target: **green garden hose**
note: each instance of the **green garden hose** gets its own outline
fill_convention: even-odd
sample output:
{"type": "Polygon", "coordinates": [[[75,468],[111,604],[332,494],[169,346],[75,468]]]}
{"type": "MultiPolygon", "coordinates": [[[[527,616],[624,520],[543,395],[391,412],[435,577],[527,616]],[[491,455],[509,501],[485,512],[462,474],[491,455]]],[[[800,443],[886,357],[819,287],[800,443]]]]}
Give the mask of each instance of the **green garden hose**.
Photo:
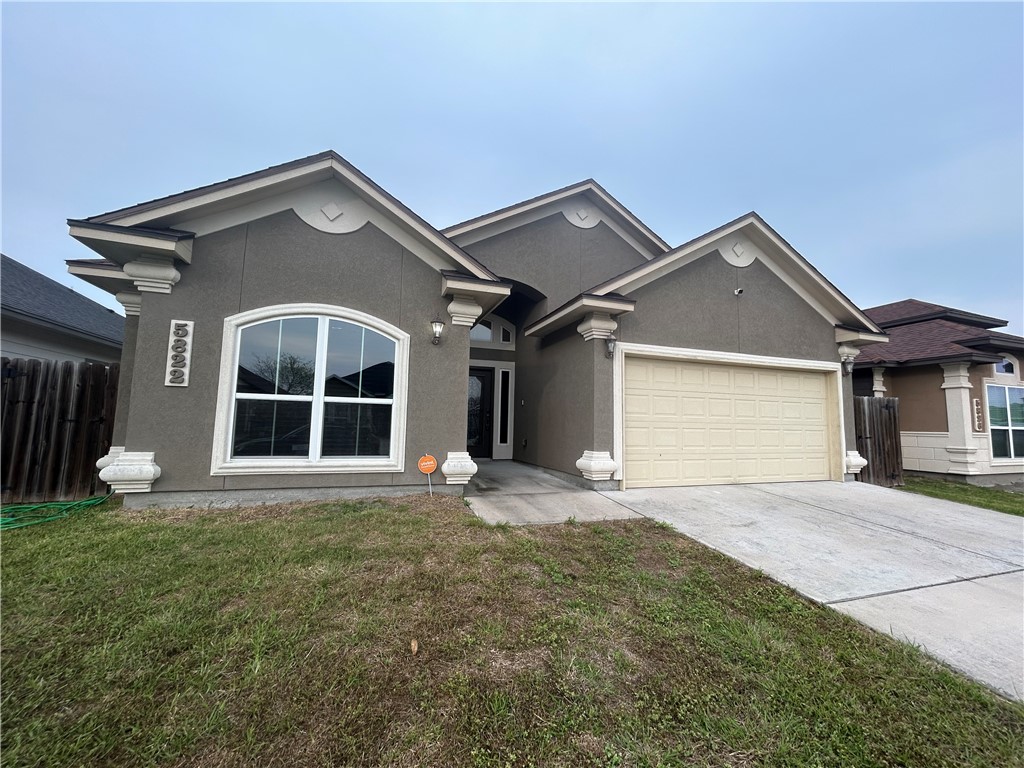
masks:
{"type": "Polygon", "coordinates": [[[98,505],[109,499],[112,494],[105,496],[99,496],[77,501],[51,502],[36,504],[25,504],[4,506],[0,510],[0,531],[8,530],[63,519],[73,512],[98,505]]]}

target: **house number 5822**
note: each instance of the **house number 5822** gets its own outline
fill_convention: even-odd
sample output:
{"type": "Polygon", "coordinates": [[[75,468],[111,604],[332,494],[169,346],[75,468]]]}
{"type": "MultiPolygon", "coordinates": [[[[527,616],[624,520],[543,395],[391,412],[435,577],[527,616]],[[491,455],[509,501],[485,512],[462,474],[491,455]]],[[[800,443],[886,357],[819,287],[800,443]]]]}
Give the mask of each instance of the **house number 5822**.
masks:
{"type": "Polygon", "coordinates": [[[194,321],[171,320],[165,382],[165,386],[188,386],[191,349],[194,321]]]}

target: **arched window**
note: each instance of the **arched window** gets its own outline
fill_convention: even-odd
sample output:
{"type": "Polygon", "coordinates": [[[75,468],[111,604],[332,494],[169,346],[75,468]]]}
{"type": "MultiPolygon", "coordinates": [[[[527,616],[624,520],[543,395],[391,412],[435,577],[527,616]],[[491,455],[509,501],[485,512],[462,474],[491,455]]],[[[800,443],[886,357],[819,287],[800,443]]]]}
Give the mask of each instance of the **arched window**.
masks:
{"type": "Polygon", "coordinates": [[[408,334],[384,321],[356,311],[322,305],[288,305],[257,310],[226,319],[212,473],[388,471],[401,471],[403,462],[407,381],[408,334]]]}
{"type": "Polygon", "coordinates": [[[1008,357],[1004,357],[1000,363],[995,364],[995,373],[1012,374],[1016,373],[1013,361],[1008,357]]]}
{"type": "Polygon", "coordinates": [[[470,347],[500,348],[515,349],[515,326],[507,321],[494,315],[490,315],[486,318],[480,320],[470,329],[470,347]]]}

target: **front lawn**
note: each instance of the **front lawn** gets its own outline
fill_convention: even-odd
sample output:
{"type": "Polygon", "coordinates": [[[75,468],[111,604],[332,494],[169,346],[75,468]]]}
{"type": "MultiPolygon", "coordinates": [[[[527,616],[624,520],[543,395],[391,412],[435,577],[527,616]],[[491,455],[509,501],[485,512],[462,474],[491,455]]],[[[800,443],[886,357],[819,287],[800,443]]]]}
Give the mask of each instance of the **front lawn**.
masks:
{"type": "Polygon", "coordinates": [[[948,481],[940,479],[910,476],[905,475],[902,490],[1002,512],[1014,515],[1024,516],[1024,494],[996,488],[977,487],[963,482],[948,481]]]}
{"type": "Polygon", "coordinates": [[[482,525],[458,499],[441,497],[214,512],[126,512],[111,504],[57,522],[6,532],[2,538],[2,755],[4,766],[322,766],[331,765],[436,766],[1004,766],[1024,764],[1024,707],[1008,702],[922,655],[651,521],[521,528],[482,525]]]}

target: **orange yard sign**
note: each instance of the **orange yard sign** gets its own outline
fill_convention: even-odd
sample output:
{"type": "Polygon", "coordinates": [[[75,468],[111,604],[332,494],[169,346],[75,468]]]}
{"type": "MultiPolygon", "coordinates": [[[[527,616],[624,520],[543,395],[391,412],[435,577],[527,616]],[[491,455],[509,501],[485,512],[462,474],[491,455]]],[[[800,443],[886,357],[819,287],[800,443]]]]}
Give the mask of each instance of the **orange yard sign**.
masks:
{"type": "Polygon", "coordinates": [[[418,467],[421,472],[427,475],[433,474],[437,467],[437,459],[433,456],[428,454],[421,457],[418,461],[418,467]]]}

